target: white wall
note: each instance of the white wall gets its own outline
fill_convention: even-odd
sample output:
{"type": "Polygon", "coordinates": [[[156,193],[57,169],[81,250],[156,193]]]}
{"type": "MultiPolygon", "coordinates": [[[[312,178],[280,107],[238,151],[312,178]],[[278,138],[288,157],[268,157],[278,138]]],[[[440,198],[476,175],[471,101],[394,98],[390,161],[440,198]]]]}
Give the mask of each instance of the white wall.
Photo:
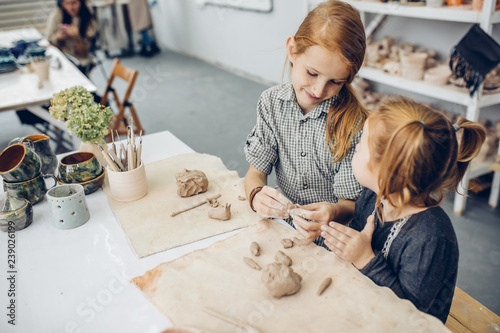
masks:
{"type": "Polygon", "coordinates": [[[203,1],[191,0],[158,0],[158,5],[152,8],[156,36],[160,43],[174,50],[182,52],[222,66],[272,84],[281,82],[286,55],[285,50],[285,42],[287,37],[294,34],[307,13],[307,0],[273,0],[274,9],[269,13],[253,12],[209,5],[199,5],[203,1]]]}

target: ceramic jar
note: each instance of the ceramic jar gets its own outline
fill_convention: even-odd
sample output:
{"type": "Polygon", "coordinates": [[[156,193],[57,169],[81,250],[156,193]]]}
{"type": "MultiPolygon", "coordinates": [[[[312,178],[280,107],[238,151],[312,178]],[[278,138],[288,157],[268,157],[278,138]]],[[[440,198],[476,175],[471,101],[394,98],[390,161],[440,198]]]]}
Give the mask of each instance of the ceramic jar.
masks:
{"type": "Polygon", "coordinates": [[[7,182],[3,179],[3,187],[7,194],[13,197],[24,199],[26,199],[33,205],[43,200],[45,193],[46,195],[47,189],[46,184],[44,178],[51,178],[54,180],[54,184],[48,188],[54,187],[57,183],[55,176],[51,175],[44,175],[40,174],[34,178],[27,181],[21,182],[7,182]]]}
{"type": "Polygon", "coordinates": [[[60,162],[58,169],[58,177],[62,182],[67,183],[83,182],[91,180],[99,176],[104,171],[99,161],[93,153],[89,152],[76,152],[63,157],[60,162]]]}
{"type": "Polygon", "coordinates": [[[23,229],[27,227],[32,223],[33,219],[33,209],[31,204],[28,200],[16,198],[8,195],[6,197],[0,200],[0,230],[5,232],[9,232],[18,231],[23,229]]]}
{"type": "Polygon", "coordinates": [[[50,137],[46,135],[42,134],[33,134],[25,137],[21,137],[13,139],[9,144],[10,145],[18,143],[23,144],[29,148],[31,147],[26,145],[30,143],[36,153],[39,157],[42,165],[41,170],[43,174],[54,174],[58,164],[57,158],[55,154],[50,146],[50,137]]]}
{"type": "Polygon", "coordinates": [[[401,75],[405,78],[411,80],[422,80],[424,73],[426,61],[428,54],[423,52],[411,52],[409,53],[405,52],[401,52],[401,75]]]}
{"type": "Polygon", "coordinates": [[[110,189],[112,197],[117,201],[124,202],[128,202],[138,200],[146,195],[148,190],[148,183],[147,181],[144,163],[142,161],[139,167],[130,171],[121,172],[113,171],[108,166],[107,170],[110,189]]]}

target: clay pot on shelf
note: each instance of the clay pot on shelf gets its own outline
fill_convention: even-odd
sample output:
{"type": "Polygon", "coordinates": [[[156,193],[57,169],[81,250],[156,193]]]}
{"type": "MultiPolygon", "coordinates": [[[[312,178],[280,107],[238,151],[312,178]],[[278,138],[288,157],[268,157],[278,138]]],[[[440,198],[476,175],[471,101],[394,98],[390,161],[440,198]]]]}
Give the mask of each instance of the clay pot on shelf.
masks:
{"type": "Polygon", "coordinates": [[[424,81],[429,84],[431,85],[438,86],[442,86],[447,84],[452,74],[452,73],[448,65],[439,65],[439,66],[432,68],[429,69],[425,72],[424,77],[424,81]]]}
{"type": "Polygon", "coordinates": [[[419,80],[423,79],[426,62],[428,55],[427,53],[420,52],[416,52],[408,53],[402,52],[400,56],[401,58],[401,72],[403,77],[410,80],[419,80]]]}

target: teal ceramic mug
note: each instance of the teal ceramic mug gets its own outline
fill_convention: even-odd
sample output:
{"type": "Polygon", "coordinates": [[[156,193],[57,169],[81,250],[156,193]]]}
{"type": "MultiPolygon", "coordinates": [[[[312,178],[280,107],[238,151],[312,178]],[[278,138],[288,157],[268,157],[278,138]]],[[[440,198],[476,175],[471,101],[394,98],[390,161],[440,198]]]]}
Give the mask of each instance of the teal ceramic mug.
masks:
{"type": "Polygon", "coordinates": [[[33,209],[31,204],[28,200],[16,198],[11,196],[7,195],[8,196],[0,200],[0,230],[6,232],[12,232],[21,230],[27,227],[32,223],[33,219],[33,209]]]}
{"type": "Polygon", "coordinates": [[[97,157],[92,152],[76,152],[63,157],[60,162],[58,169],[58,176],[61,181],[65,183],[79,183],[88,181],[96,178],[103,173],[103,169],[97,157]]]}
{"type": "Polygon", "coordinates": [[[14,144],[4,149],[0,155],[0,175],[6,182],[23,182],[34,178],[41,173],[41,162],[39,157],[32,149],[28,149],[24,144],[14,144]]]}
{"type": "Polygon", "coordinates": [[[42,174],[54,174],[57,167],[58,163],[57,157],[50,146],[50,137],[46,135],[42,134],[34,134],[24,137],[19,137],[12,140],[8,145],[18,144],[16,143],[23,144],[34,151],[39,157],[41,161],[41,170],[42,174]]]}
{"type": "Polygon", "coordinates": [[[54,187],[57,183],[56,177],[52,175],[44,175],[40,174],[34,178],[27,181],[21,182],[8,182],[3,179],[3,187],[5,192],[10,196],[18,198],[22,198],[26,199],[33,205],[43,200],[45,193],[46,195],[47,189],[46,184],[44,178],[51,178],[54,180],[54,184],[50,188],[54,187]]]}

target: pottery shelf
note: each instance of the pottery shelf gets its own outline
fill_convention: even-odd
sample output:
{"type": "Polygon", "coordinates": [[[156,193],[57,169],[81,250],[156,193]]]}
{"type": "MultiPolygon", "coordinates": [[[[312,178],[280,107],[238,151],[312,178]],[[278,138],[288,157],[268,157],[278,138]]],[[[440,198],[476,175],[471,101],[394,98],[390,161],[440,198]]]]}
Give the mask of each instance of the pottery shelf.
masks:
{"type": "MultiPolygon", "coordinates": [[[[500,11],[495,11],[495,5],[494,0],[484,0],[483,11],[473,11],[470,5],[437,8],[424,6],[404,5],[398,2],[390,2],[343,0],[351,5],[359,11],[365,27],[367,38],[371,36],[386,17],[391,16],[409,17],[419,19],[465,23],[469,24],[478,23],[485,32],[491,34],[493,25],[500,22],[500,11]],[[367,25],[365,13],[371,13],[376,14],[367,25]]],[[[358,74],[362,78],[400,89],[431,97],[448,102],[466,106],[466,118],[476,122],[479,118],[480,108],[500,104],[500,93],[486,95],[482,95],[482,87],[471,97],[468,91],[450,85],[438,87],[429,85],[422,81],[413,81],[387,74],[381,70],[373,68],[363,67],[358,74]]],[[[489,168],[493,163],[487,162],[472,165],[464,177],[459,187],[459,193],[467,193],[468,179],[476,177],[491,172],[489,168]]],[[[489,203],[495,209],[500,195],[500,173],[495,173],[489,203]]],[[[461,216],[465,210],[466,202],[466,196],[456,195],[454,205],[454,213],[461,216]]],[[[308,0],[309,9],[316,7],[323,0],[308,0]]],[[[500,156],[500,147],[498,153],[500,156]]]]}
{"type": "MultiPolygon", "coordinates": [[[[397,2],[387,2],[385,3],[379,2],[348,0],[343,0],[361,12],[366,12],[385,15],[407,17],[423,19],[470,23],[481,23],[483,19],[483,12],[473,11],[470,5],[447,7],[441,7],[437,8],[422,6],[404,5],[397,2]]],[[[492,13],[491,23],[500,23],[500,11],[492,13]]]]}
{"type": "MultiPolygon", "coordinates": [[[[379,69],[367,67],[362,67],[357,76],[367,80],[373,81],[393,87],[413,92],[422,95],[461,105],[468,106],[470,102],[470,98],[469,91],[463,88],[459,88],[450,84],[443,86],[433,86],[428,84],[424,81],[414,81],[406,79],[405,78],[388,74],[379,69]]],[[[500,103],[500,93],[495,93],[497,94],[482,95],[479,101],[479,107],[486,107],[498,104],[500,103]]]]}

